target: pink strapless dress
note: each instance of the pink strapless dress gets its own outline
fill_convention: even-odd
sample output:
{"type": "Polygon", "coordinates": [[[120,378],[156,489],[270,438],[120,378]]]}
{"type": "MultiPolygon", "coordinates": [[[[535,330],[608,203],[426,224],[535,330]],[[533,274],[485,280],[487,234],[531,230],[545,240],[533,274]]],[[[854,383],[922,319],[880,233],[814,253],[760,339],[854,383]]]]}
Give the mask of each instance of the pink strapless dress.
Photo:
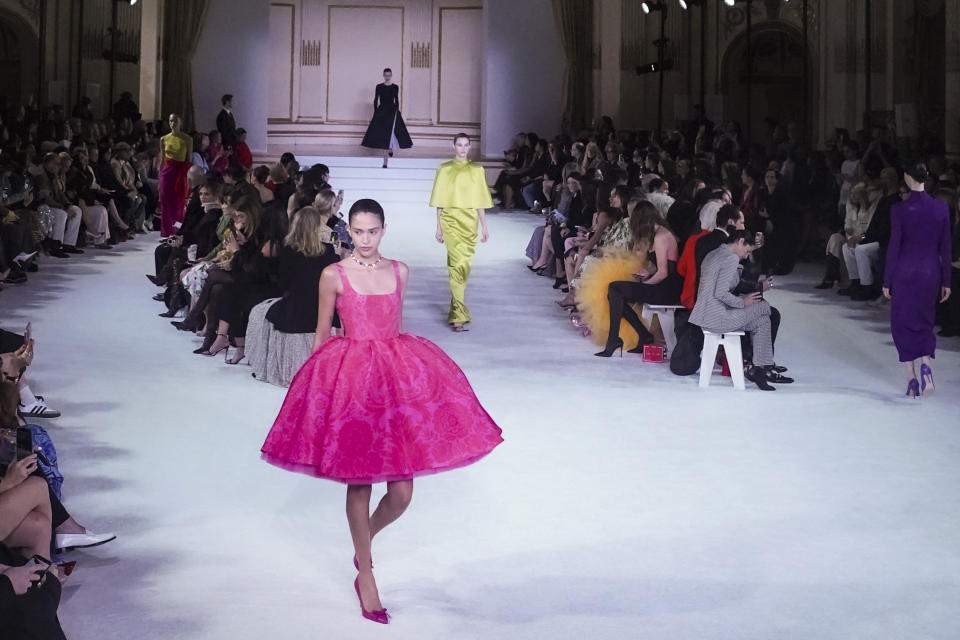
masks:
{"type": "Polygon", "coordinates": [[[294,377],[280,412],[261,449],[263,459],[281,468],[351,484],[364,484],[407,479],[465,466],[485,456],[502,442],[500,429],[481,406],[461,369],[438,347],[422,337],[399,332],[402,294],[398,267],[393,263],[397,285],[395,293],[380,295],[357,294],[340,264],[336,265],[344,292],[335,303],[347,336],[330,338],[312,355],[294,377]]]}

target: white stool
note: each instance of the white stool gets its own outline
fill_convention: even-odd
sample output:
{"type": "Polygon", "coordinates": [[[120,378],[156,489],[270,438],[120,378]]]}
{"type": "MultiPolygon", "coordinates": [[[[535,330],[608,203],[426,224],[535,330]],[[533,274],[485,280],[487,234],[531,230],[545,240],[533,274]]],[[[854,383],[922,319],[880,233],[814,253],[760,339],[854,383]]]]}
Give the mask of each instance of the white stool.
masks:
{"type": "Polygon", "coordinates": [[[668,358],[671,356],[676,345],[676,340],[674,316],[675,310],[685,308],[681,305],[662,305],[644,304],[642,308],[642,319],[649,325],[652,321],[654,316],[658,316],[660,326],[665,340],[668,358]]]}
{"type": "Polygon", "coordinates": [[[725,356],[730,370],[734,388],[738,390],[745,390],[745,383],[740,339],[744,335],[744,331],[735,331],[723,333],[714,333],[703,329],[704,339],[700,368],[699,387],[704,388],[709,387],[718,348],[721,344],[724,348],[725,356]]]}

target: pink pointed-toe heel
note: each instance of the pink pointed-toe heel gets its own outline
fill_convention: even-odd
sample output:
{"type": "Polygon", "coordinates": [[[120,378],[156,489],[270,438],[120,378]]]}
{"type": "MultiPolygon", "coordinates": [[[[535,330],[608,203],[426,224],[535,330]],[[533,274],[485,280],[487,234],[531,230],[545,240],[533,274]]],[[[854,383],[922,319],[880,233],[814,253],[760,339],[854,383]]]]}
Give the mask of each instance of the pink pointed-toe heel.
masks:
{"type": "Polygon", "coordinates": [[[375,611],[368,611],[363,606],[362,599],[359,587],[359,578],[356,578],[354,584],[356,592],[361,605],[362,616],[366,619],[382,624],[388,624],[389,620],[386,608],[375,611]]]}
{"type": "MultiPolygon", "coordinates": [[[[353,564],[357,571],[359,571],[359,564],[356,555],[353,558],[353,564]]],[[[373,569],[373,566],[372,559],[371,557],[370,568],[373,569]]]]}
{"type": "Polygon", "coordinates": [[[934,395],[935,387],[932,370],[928,365],[922,363],[920,371],[921,375],[920,388],[921,395],[927,396],[934,395]]]}

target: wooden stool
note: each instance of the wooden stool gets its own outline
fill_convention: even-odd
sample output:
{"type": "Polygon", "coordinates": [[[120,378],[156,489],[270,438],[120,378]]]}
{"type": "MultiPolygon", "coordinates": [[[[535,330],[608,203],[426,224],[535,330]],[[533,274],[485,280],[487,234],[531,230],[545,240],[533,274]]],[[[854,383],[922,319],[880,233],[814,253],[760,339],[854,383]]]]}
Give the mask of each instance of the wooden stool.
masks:
{"type": "Polygon", "coordinates": [[[659,324],[665,340],[668,358],[672,354],[677,342],[676,338],[674,316],[675,310],[685,308],[681,305],[663,305],[643,304],[641,317],[649,327],[655,315],[659,318],[659,324]]]}
{"type": "Polygon", "coordinates": [[[726,358],[729,365],[734,388],[738,390],[745,390],[745,385],[741,347],[741,338],[744,334],[743,330],[723,333],[716,333],[703,329],[704,340],[700,367],[699,388],[708,388],[712,374],[717,352],[719,346],[723,346],[726,358]]]}

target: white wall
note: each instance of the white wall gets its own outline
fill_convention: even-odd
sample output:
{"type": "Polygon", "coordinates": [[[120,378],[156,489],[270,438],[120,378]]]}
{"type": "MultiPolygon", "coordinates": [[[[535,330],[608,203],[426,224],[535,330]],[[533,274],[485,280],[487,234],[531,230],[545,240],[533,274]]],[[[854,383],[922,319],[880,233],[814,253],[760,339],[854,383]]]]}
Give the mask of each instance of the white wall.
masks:
{"type": "Polygon", "coordinates": [[[198,130],[214,130],[222,94],[230,93],[236,96],[235,118],[238,126],[247,129],[247,143],[254,152],[266,152],[270,52],[269,3],[256,0],[210,0],[201,37],[193,62],[193,81],[195,116],[198,130]]]}
{"type": "Polygon", "coordinates": [[[484,96],[482,106],[482,156],[502,158],[502,151],[508,147],[514,135],[521,131],[534,131],[543,136],[551,137],[559,132],[563,108],[561,103],[565,58],[554,18],[551,0],[484,0],[485,35],[484,96]]]}

